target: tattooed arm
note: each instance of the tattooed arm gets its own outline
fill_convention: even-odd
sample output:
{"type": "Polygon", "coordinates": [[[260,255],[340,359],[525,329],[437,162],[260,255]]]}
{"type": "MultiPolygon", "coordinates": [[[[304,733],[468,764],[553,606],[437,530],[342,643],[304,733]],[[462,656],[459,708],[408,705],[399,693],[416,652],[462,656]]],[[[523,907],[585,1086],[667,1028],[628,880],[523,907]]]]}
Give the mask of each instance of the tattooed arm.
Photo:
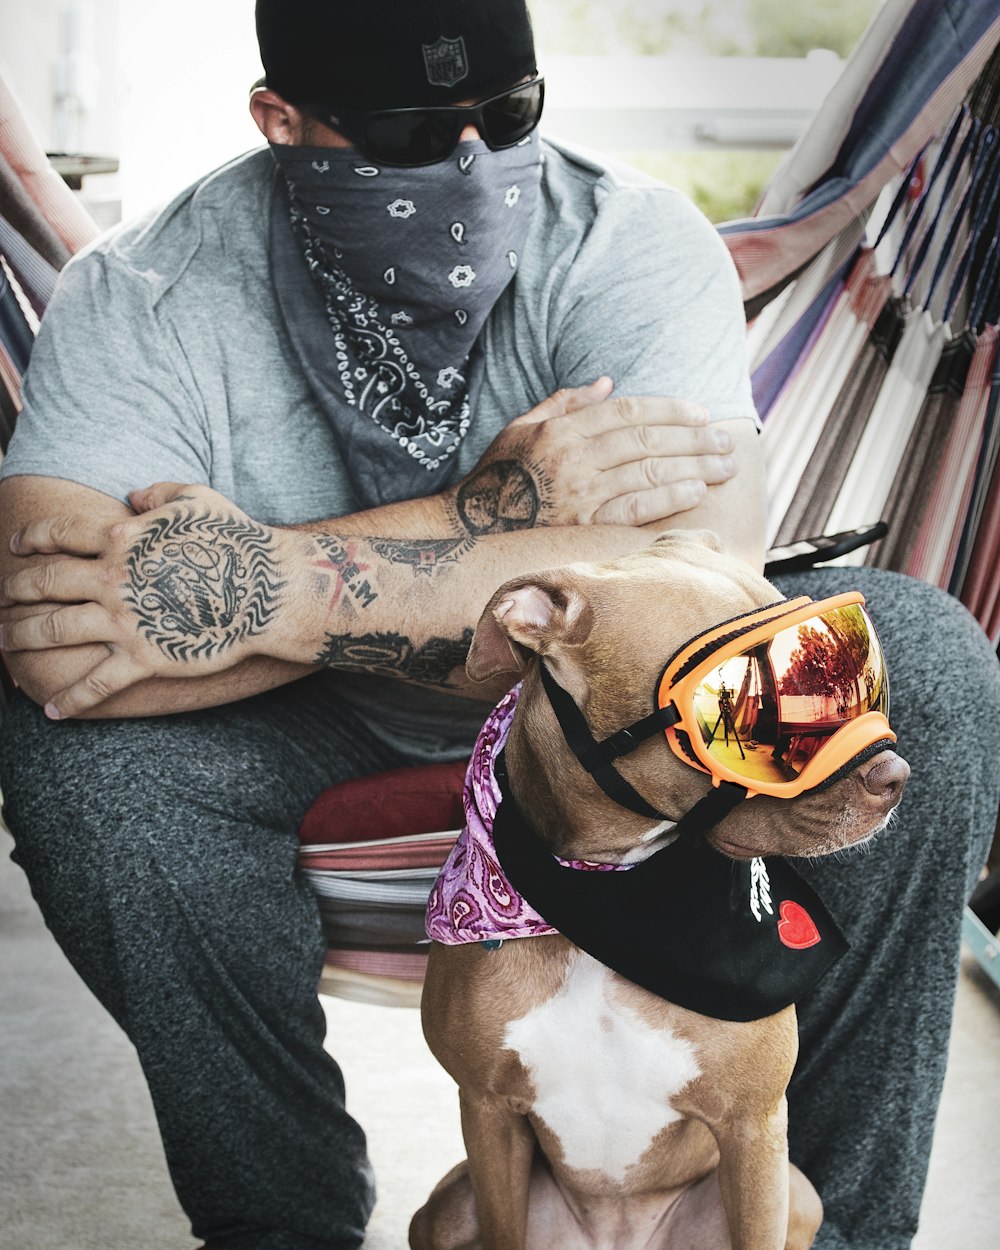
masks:
{"type": "Polygon", "coordinates": [[[655,533],[667,528],[713,529],[727,550],[762,569],[764,552],[764,491],[759,439],[754,423],[747,418],[710,423],[705,409],[685,401],[659,397],[610,399],[611,382],[605,378],[590,386],[560,391],[506,426],[465,479],[415,511],[411,503],[386,506],[331,521],[338,533],[421,539],[457,539],[456,548],[468,540],[537,526],[614,525],[643,526],[655,533]]]}
{"type": "Polygon", "coordinates": [[[116,526],[128,511],[102,494],[55,479],[12,478],[0,484],[0,504],[7,523],[0,534],[4,647],[15,675],[32,697],[64,715],[150,715],[224,703],[294,679],[320,665],[386,675],[484,697],[482,688],[467,690],[460,666],[480,610],[497,584],[518,573],[575,559],[607,558],[648,542],[639,525],[662,529],[664,512],[691,509],[671,519],[735,534],[731,547],[755,562],[760,510],[756,436],[749,422],[733,422],[746,442],[746,470],[734,478],[710,445],[702,411],[670,400],[602,402],[599,385],[555,396],[504,430],[466,480],[443,494],[292,530],[260,527],[220,496],[199,486],[164,510],[179,491],[170,485],[136,492],[132,501],[144,517],[116,526]],[[12,553],[5,542],[16,529],[22,537],[12,553]],[[57,561],[37,557],[54,553],[85,558],[57,561]],[[709,516],[702,503],[712,496],[717,506],[709,516]]]}
{"type": "MultiPolygon", "coordinates": [[[[427,561],[425,544],[260,526],[215,492],[200,486],[173,492],[172,502],[138,517],[123,516],[125,509],[95,492],[51,479],[13,478],[0,483],[0,506],[5,516],[19,516],[12,549],[3,553],[0,586],[4,651],[16,680],[52,715],[142,716],[220,704],[286,682],[322,666],[387,676],[484,698],[490,693],[465,678],[464,661],[473,628],[493,589],[512,574],[581,557],[580,528],[540,529],[490,535],[475,543],[453,562],[427,561]],[[43,501],[26,510],[39,519],[26,518],[25,493],[35,491],[43,501]],[[55,501],[76,509],[76,515],[52,516],[55,501]],[[62,558],[37,561],[36,556],[55,552],[62,558]],[[85,494],[90,505],[86,516],[79,512],[85,494]]],[[[637,529],[597,526],[588,530],[587,558],[609,557],[646,544],[650,537],[637,529]]]]}

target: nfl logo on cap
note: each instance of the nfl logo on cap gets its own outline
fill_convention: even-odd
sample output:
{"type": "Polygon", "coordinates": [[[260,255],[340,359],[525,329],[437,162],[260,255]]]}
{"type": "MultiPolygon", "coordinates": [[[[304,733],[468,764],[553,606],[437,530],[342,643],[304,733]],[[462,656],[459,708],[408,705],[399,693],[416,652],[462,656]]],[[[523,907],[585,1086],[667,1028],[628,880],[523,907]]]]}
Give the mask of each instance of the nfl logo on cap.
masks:
{"type": "Polygon", "coordinates": [[[422,44],[423,54],[428,80],[431,84],[450,88],[468,75],[469,69],[464,39],[460,37],[452,39],[441,36],[434,44],[422,44]]]}

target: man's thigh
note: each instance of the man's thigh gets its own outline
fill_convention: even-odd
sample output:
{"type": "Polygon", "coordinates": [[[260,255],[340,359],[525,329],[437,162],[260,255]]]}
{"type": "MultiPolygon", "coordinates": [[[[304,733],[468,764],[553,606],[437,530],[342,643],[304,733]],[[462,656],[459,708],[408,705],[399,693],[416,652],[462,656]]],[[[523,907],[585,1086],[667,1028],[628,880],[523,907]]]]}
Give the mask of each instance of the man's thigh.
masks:
{"type": "Polygon", "coordinates": [[[399,765],[401,757],[380,742],[331,694],[331,684],[319,675],[249,699],[191,713],[136,719],[51,722],[25,697],[16,693],[0,730],[0,778],[7,806],[19,813],[24,807],[52,819],[62,812],[79,812],[85,802],[97,803],[116,823],[144,824],[144,811],[165,817],[176,805],[222,812],[281,830],[296,829],[307,807],[321,790],[336,781],[399,765]]]}
{"type": "Polygon", "coordinates": [[[14,858],[24,869],[48,923],[83,975],[118,1016],[124,988],[113,979],[128,944],[181,940],[188,929],[225,938],[249,959],[283,958],[274,946],[289,945],[288,957],[315,960],[322,944],[314,898],[295,870],[301,817],[317,794],[335,781],[398,765],[402,761],[329,697],[329,683],[309,680],[225,707],[168,717],[129,720],[51,722],[25,697],[15,694],[0,732],[0,771],[5,819],[15,839],[14,858]]]}

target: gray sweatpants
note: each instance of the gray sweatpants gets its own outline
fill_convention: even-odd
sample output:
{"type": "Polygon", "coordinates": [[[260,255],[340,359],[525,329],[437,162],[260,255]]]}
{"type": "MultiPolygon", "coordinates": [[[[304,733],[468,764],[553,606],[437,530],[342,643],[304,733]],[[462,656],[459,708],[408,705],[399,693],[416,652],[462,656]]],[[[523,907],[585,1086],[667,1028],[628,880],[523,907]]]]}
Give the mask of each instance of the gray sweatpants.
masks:
{"type": "MultiPolygon", "coordinates": [[[[311,799],[330,782],[406,763],[381,747],[330,698],[329,684],[307,681],[231,706],[188,715],[124,722],[48,723],[28,700],[16,698],[3,727],[2,783],[7,824],[48,925],[87,983],[134,1041],[150,1087],[174,1184],[196,1234],[238,1250],[331,1250],[359,1245],[374,1196],[363,1133],[345,1111],[340,1071],[322,1049],[323,1017],[315,993],[323,946],[316,905],[295,872],[296,828],[311,799]]],[[[912,772],[897,824],[868,851],[805,866],[850,940],[851,950],[800,1007],[801,1055],[790,1092],[792,1156],[822,1192],[827,1218],[816,1245],[824,1250],[904,1250],[914,1234],[944,1068],[955,986],[962,907],[987,850],[1000,796],[1000,667],[977,626],[956,602],[907,578],[863,570],[826,570],[779,579],[784,593],[821,596],[856,586],[864,591],[887,653],[892,687],[892,720],[912,772]]]]}

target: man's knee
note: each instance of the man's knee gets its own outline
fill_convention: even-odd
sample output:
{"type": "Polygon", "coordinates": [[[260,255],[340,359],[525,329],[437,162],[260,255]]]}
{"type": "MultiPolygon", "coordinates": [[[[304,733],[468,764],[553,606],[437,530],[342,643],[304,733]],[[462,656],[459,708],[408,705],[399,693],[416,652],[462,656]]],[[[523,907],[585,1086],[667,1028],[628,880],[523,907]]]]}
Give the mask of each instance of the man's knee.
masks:
{"type": "Polygon", "coordinates": [[[263,966],[286,957],[312,967],[321,957],[323,942],[315,901],[293,876],[297,846],[294,818],[282,830],[246,811],[248,787],[239,788],[230,772],[247,766],[238,748],[223,735],[217,744],[218,768],[205,755],[205,736],[196,726],[193,743],[177,719],[48,723],[39,709],[22,696],[14,700],[2,730],[4,815],[15,842],[14,858],[26,874],[46,920],[65,949],[76,952],[126,939],[146,944],[154,931],[161,941],[211,945],[222,932],[248,963],[263,966]]]}
{"type": "Polygon", "coordinates": [[[280,833],[294,832],[307,798],[297,795],[293,763],[284,757],[278,735],[271,732],[266,717],[243,716],[232,706],[184,715],[137,719],[52,722],[23,695],[15,695],[0,733],[3,763],[1,780],[8,822],[14,835],[51,826],[64,829],[68,822],[87,826],[91,836],[102,838],[171,820],[176,812],[181,820],[200,820],[200,813],[270,826],[280,833]]]}
{"type": "Polygon", "coordinates": [[[65,843],[65,833],[71,829],[90,839],[112,838],[129,823],[131,814],[141,808],[144,794],[159,783],[163,762],[151,758],[129,734],[127,722],[108,721],[52,723],[35,704],[22,695],[15,695],[8,709],[0,735],[3,763],[0,781],[3,791],[5,821],[18,842],[56,832],[65,843]]]}

